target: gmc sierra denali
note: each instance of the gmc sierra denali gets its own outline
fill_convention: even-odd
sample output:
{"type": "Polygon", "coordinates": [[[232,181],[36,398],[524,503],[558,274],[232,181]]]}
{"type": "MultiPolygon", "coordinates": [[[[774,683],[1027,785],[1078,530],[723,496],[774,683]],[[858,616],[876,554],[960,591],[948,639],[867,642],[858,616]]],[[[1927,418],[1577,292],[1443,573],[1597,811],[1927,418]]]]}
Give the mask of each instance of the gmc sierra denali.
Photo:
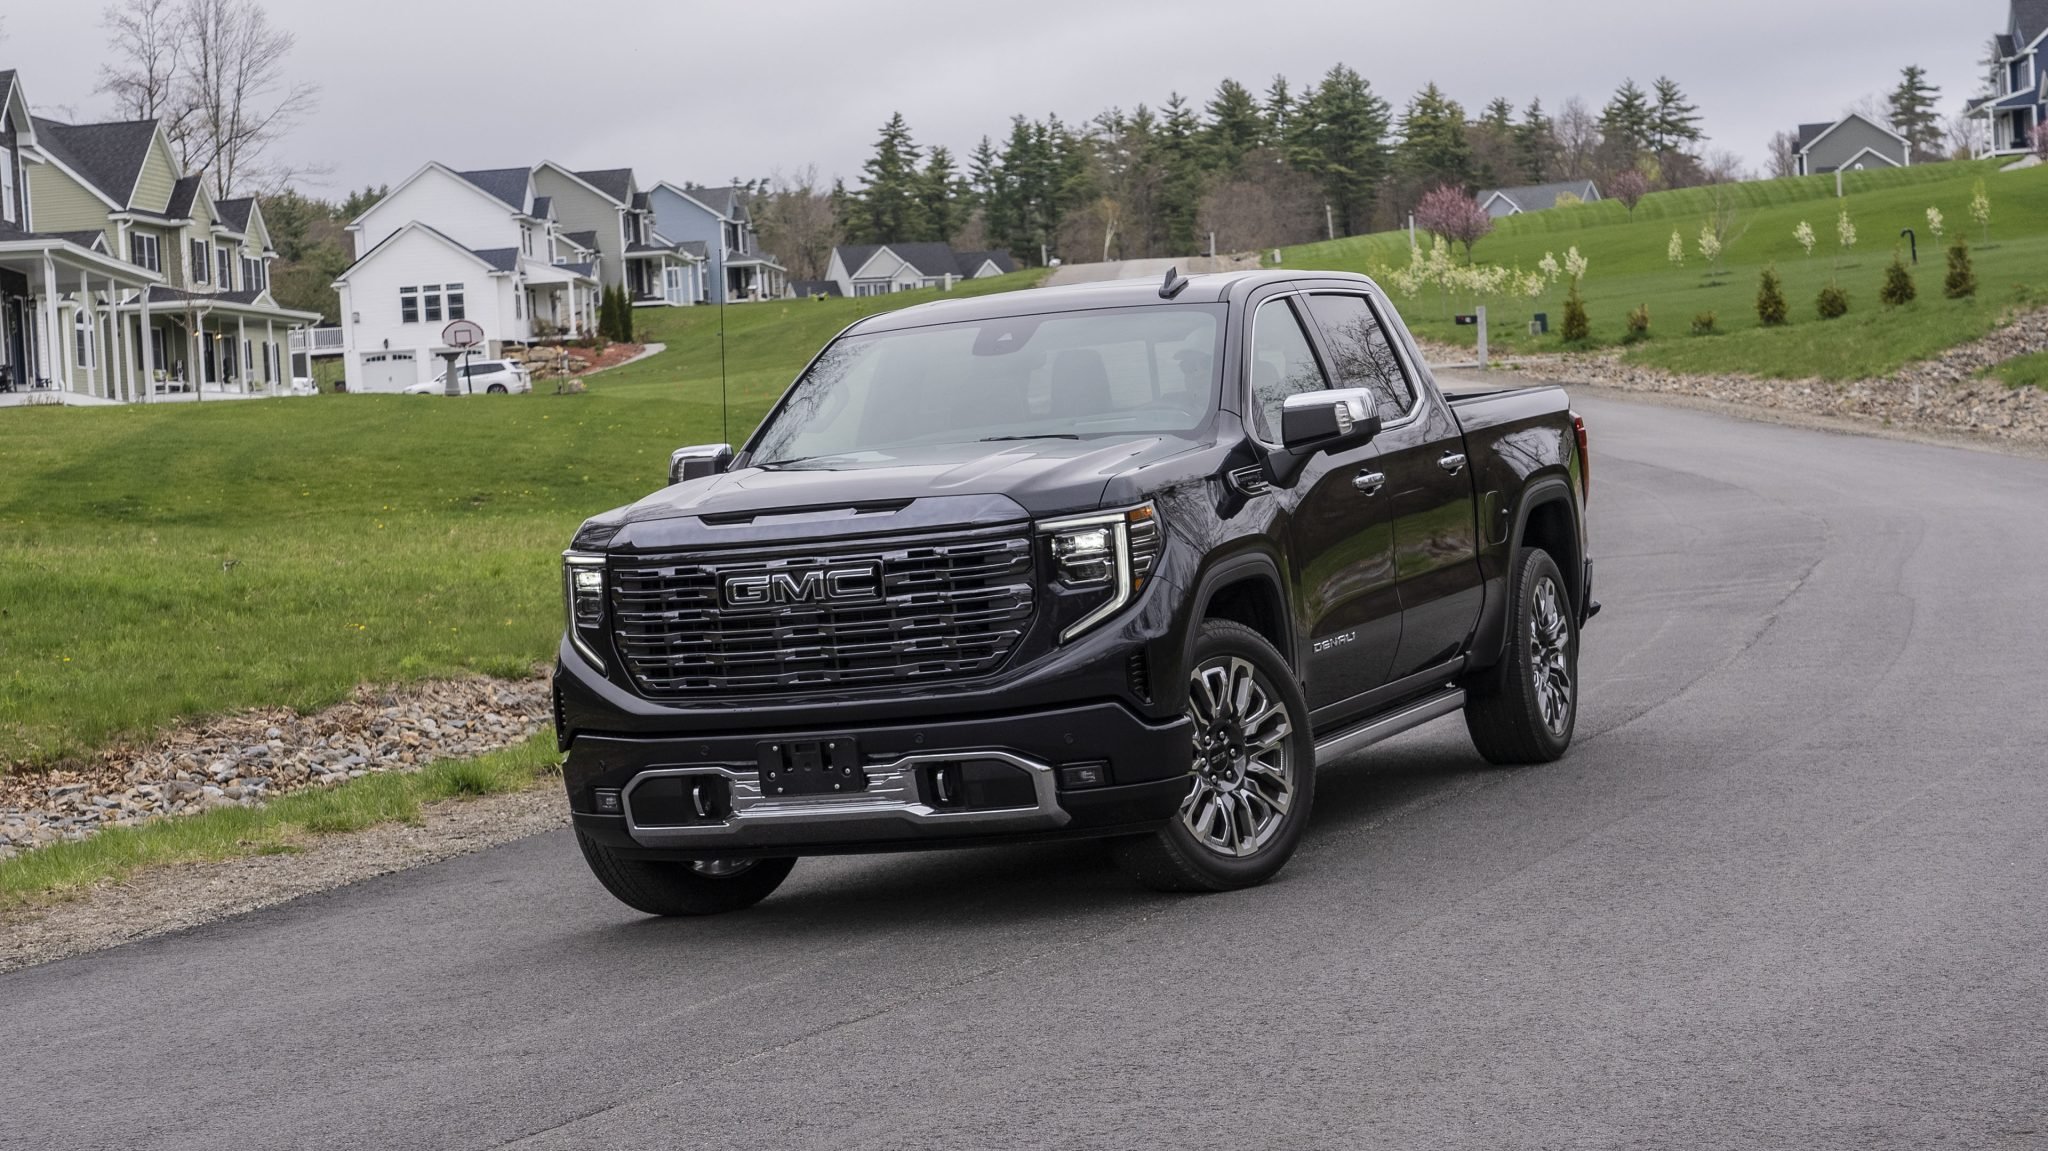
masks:
{"type": "Polygon", "coordinates": [[[1444,395],[1391,303],[1369,278],[1336,273],[1253,272],[1034,290],[925,304],[857,321],[818,353],[737,454],[724,444],[675,452],[665,490],[585,522],[564,555],[566,618],[553,697],[577,839],[596,877],[624,903],[653,915],[707,914],[750,906],[775,890],[801,855],[1114,836],[1117,857],[1141,882],[1171,890],[1225,890],[1264,882],[1286,863],[1311,815],[1317,765],[1456,710],[1489,763],[1543,763],[1564,754],[1574,731],[1580,627],[1596,612],[1583,514],[1589,479],[1584,426],[1554,387],[1444,395]]]}

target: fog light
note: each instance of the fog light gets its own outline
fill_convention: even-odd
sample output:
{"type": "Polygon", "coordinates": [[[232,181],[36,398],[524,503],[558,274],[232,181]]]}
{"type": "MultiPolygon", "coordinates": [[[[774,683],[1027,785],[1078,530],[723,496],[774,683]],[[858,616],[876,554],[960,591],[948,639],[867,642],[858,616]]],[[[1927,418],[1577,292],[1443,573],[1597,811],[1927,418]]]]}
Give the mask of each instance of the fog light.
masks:
{"type": "Polygon", "coordinates": [[[618,814],[622,809],[622,795],[619,789],[597,789],[593,792],[596,811],[601,814],[618,814]]]}
{"type": "Polygon", "coordinates": [[[1060,782],[1062,790],[1080,790],[1105,786],[1109,782],[1108,765],[1105,761],[1064,765],[1060,769],[1060,782]]]}

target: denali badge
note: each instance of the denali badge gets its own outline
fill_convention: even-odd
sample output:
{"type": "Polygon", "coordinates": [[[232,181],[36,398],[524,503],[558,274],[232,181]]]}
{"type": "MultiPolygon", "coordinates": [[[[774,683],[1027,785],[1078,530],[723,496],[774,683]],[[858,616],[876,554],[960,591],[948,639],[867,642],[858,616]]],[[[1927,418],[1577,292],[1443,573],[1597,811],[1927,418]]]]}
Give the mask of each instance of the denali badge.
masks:
{"type": "Polygon", "coordinates": [[[843,603],[879,599],[881,595],[881,574],[878,560],[829,567],[812,568],[795,571],[757,572],[725,576],[720,586],[725,607],[737,608],[809,603],[843,603]]]}

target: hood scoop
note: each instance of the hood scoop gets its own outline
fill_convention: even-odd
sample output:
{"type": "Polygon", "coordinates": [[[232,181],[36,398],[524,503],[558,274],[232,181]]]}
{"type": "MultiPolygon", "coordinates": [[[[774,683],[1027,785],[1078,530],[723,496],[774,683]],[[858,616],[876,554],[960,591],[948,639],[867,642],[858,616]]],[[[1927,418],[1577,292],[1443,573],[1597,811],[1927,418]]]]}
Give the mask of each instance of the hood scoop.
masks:
{"type": "Polygon", "coordinates": [[[829,522],[859,517],[873,517],[893,515],[913,503],[909,498],[833,506],[818,506],[708,513],[698,516],[705,525],[718,527],[760,525],[777,526],[829,522]]]}

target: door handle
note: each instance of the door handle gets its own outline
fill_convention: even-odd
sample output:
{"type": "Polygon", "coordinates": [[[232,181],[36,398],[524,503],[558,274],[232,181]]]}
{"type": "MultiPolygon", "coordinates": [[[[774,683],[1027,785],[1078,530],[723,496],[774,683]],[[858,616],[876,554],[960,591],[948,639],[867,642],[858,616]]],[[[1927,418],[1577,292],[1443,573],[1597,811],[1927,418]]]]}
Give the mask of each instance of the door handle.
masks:
{"type": "Polygon", "coordinates": [[[1467,461],[1466,455],[1458,453],[1447,453],[1437,461],[1445,471],[1454,476],[1463,471],[1467,461]]]}
{"type": "Polygon", "coordinates": [[[1369,497],[1376,495],[1386,482],[1386,476],[1382,473],[1375,471],[1366,471],[1357,475],[1352,482],[1355,489],[1369,497]]]}

